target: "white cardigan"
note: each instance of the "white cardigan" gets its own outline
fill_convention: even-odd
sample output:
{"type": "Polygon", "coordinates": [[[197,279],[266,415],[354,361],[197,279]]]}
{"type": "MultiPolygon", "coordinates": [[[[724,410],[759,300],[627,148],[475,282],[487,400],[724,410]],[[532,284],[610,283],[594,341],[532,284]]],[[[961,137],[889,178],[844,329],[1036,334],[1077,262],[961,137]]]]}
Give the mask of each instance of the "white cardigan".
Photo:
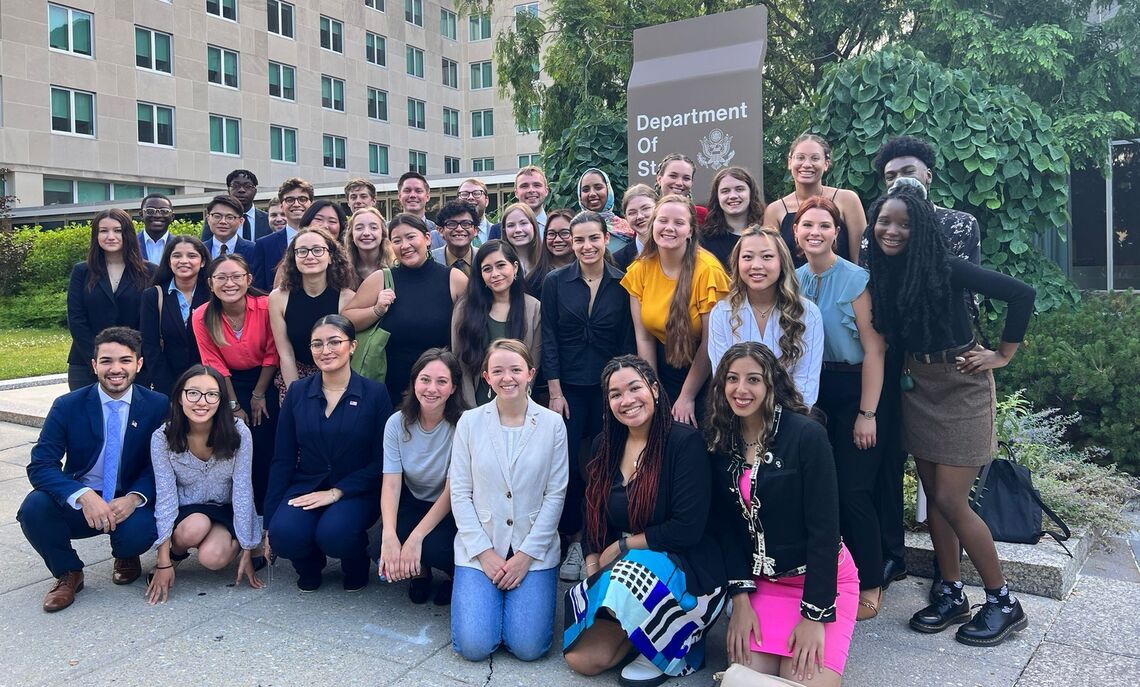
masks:
{"type": "Polygon", "coordinates": [[[458,532],[454,544],[455,565],[480,569],[477,555],[491,547],[505,559],[509,550],[525,553],[533,558],[530,570],[541,570],[558,566],[560,557],[560,544],[557,530],[565,498],[569,470],[565,424],[561,416],[529,400],[515,461],[510,461],[502,434],[499,414],[495,400],[467,411],[460,418],[454,436],[449,473],[452,509],[458,532]]]}

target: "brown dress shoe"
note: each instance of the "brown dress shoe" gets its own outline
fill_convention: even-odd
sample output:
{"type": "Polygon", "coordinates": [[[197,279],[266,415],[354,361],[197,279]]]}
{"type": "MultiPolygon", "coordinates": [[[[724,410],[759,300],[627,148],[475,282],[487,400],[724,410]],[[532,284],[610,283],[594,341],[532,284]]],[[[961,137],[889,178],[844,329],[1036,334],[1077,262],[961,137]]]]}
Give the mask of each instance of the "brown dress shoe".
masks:
{"type": "Polygon", "coordinates": [[[43,603],[43,610],[48,613],[59,611],[68,607],[74,602],[76,594],[83,589],[84,583],[83,571],[69,572],[58,578],[55,584],[45,597],[43,603]]]}
{"type": "Polygon", "coordinates": [[[117,585],[125,585],[133,582],[140,577],[142,571],[140,558],[137,556],[128,558],[114,558],[112,582],[117,585]]]}

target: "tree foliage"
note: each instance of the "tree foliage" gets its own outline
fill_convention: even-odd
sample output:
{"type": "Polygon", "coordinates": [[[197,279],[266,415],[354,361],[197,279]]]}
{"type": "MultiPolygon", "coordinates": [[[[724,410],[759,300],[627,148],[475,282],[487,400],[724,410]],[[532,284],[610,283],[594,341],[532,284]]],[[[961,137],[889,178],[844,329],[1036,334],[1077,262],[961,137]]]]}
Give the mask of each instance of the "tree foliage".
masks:
{"type": "Polygon", "coordinates": [[[588,168],[597,167],[606,172],[613,186],[613,190],[618,200],[628,185],[627,153],[627,122],[624,115],[600,106],[588,98],[579,107],[570,127],[557,139],[544,142],[542,153],[547,168],[559,171],[548,180],[551,194],[547,203],[548,207],[578,207],[577,181],[588,168]]]}

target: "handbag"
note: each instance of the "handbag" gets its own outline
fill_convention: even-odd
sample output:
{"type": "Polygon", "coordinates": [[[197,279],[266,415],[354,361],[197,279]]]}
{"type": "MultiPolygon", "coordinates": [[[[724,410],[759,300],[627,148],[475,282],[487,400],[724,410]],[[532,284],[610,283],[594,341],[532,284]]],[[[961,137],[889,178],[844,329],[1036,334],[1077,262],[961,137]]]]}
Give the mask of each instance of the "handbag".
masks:
{"type": "MultiPolygon", "coordinates": [[[[351,359],[350,364],[351,369],[361,375],[380,383],[384,383],[387,371],[386,345],[391,333],[381,327],[382,316],[374,325],[358,335],[357,340],[357,348],[351,359]]],[[[389,289],[394,287],[391,268],[383,268],[383,289],[389,289]]]]}
{"type": "Polygon", "coordinates": [[[778,676],[761,673],[740,664],[732,664],[726,671],[714,673],[714,680],[720,681],[720,687],[793,687],[802,684],[778,676]]]}
{"type": "Polygon", "coordinates": [[[1016,462],[1012,447],[1007,442],[1001,442],[999,448],[1008,458],[995,458],[981,472],[971,496],[971,506],[986,523],[995,541],[1015,543],[1036,544],[1047,534],[1060,544],[1071,558],[1071,553],[1063,542],[1071,537],[1070,529],[1062,519],[1043,502],[1038,491],[1033,486],[1029,468],[1016,462]],[[1060,528],[1060,532],[1042,529],[1043,513],[1060,528]]]}

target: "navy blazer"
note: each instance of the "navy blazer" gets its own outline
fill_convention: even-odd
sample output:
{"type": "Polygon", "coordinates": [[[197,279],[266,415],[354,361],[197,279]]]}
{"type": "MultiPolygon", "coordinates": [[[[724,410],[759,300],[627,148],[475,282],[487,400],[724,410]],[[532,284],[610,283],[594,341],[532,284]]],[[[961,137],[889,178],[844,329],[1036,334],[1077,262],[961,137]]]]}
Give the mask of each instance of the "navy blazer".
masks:
{"type": "MultiPolygon", "coordinates": [[[[252,243],[272,233],[267,213],[258,209],[255,212],[255,221],[254,234],[252,243]]],[[[213,236],[208,224],[209,223],[203,222],[203,228],[200,239],[205,242],[213,236]]]]}
{"type": "MultiPolygon", "coordinates": [[[[243,257],[249,265],[251,273],[255,273],[256,253],[256,245],[254,242],[238,237],[233,252],[243,257]]],[[[214,240],[212,237],[203,242],[212,260],[214,248],[214,240]]]]}
{"type": "Polygon", "coordinates": [[[73,340],[68,357],[68,364],[89,366],[94,355],[94,337],[104,329],[113,326],[126,326],[137,330],[139,326],[141,292],[148,287],[156,267],[147,262],[148,275],[146,283],[137,284],[125,273],[116,290],[112,290],[109,278],[105,276],[89,291],[86,287],[89,270],[85,261],[74,265],[71,273],[67,293],[67,308],[68,328],[73,340]]]}
{"type": "MultiPolygon", "coordinates": [[[[103,447],[103,417],[97,383],[57,397],[49,411],[37,442],[32,449],[27,474],[33,488],[48,493],[62,506],[69,507],[66,499],[85,486],[81,480],[94,466],[103,447]]],[[[150,436],[165,420],[168,410],[168,398],[135,384],[123,444],[115,498],[134,491],[141,494],[150,502],[154,501],[155,487],[150,452],[150,436]]]]}
{"type": "Polygon", "coordinates": [[[275,512],[287,497],[335,487],[341,490],[345,497],[364,497],[378,499],[382,472],[384,428],[393,408],[385,386],[353,372],[346,390],[330,417],[325,418],[325,401],[321,386],[322,374],[314,374],[292,383],[279,412],[274,457],[271,465],[263,512],[266,523],[271,523],[275,512]]]}
{"type": "MultiPolygon", "coordinates": [[[[178,377],[191,366],[200,362],[200,356],[190,319],[183,322],[179,308],[177,297],[168,291],[168,285],[162,285],[163,304],[160,321],[158,306],[158,293],[155,287],[147,289],[141,296],[140,326],[144,364],[137,383],[168,395],[178,377]]],[[[195,290],[191,304],[191,310],[207,302],[210,295],[208,289],[202,287],[195,290]]]]}
{"type": "Polygon", "coordinates": [[[251,265],[254,269],[254,286],[259,289],[268,292],[272,290],[273,282],[277,267],[284,255],[288,245],[287,228],[282,228],[256,241],[254,261],[251,265]]]}

